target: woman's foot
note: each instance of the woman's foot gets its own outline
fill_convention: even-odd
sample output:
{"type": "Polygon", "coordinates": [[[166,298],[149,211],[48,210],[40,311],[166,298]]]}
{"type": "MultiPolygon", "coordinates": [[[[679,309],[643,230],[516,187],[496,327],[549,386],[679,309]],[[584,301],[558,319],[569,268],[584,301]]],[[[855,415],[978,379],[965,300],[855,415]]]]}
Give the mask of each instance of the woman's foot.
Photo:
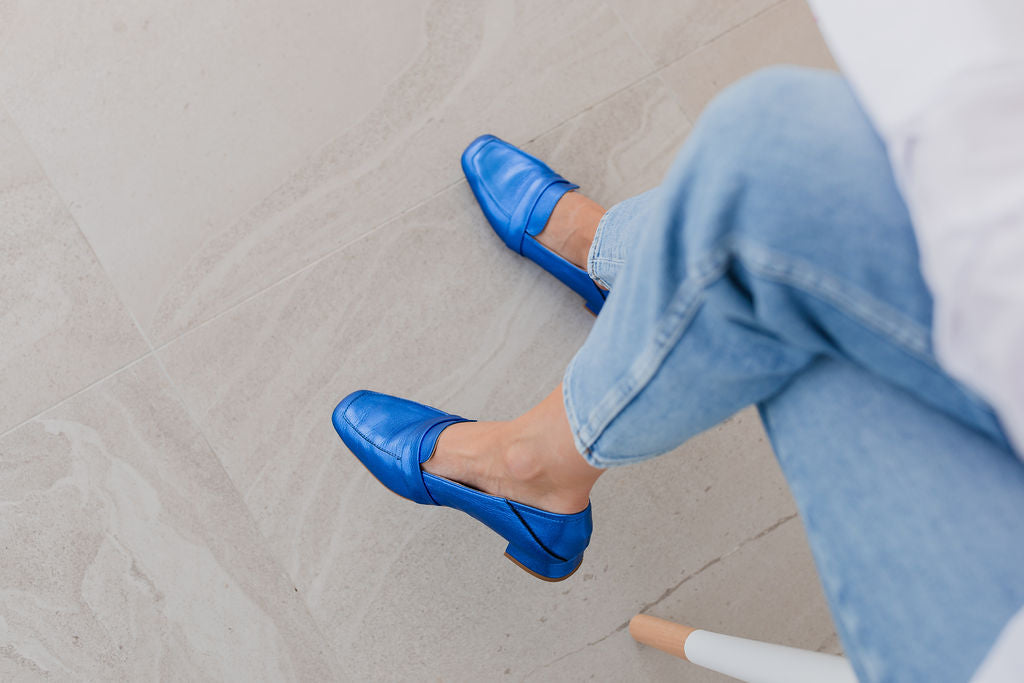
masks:
{"type": "Polygon", "coordinates": [[[604,208],[589,198],[575,191],[571,191],[564,194],[555,206],[544,229],[534,238],[550,250],[582,269],[587,270],[588,255],[595,236],[598,224],[605,212],[604,208]]]}
{"type": "Polygon", "coordinates": [[[588,492],[598,471],[591,468],[577,455],[563,460],[564,450],[557,442],[568,434],[567,423],[553,441],[543,430],[558,429],[559,414],[549,398],[524,418],[507,424],[508,429],[484,430],[478,434],[456,430],[466,419],[410,400],[359,389],[342,399],[332,412],[332,423],[344,443],[369,472],[389,490],[415,503],[448,507],[467,513],[508,541],[504,554],[523,569],[544,580],[560,582],[578,569],[593,532],[593,521],[588,492]],[[479,488],[502,491],[502,496],[480,492],[447,477],[458,477],[479,488]],[[454,436],[438,449],[438,440],[451,429],[454,436]],[[530,500],[537,505],[521,503],[504,495],[530,500]],[[492,439],[500,430],[507,438],[492,439]]]}
{"type": "MultiPolygon", "coordinates": [[[[447,427],[437,440],[434,455],[421,465],[423,470],[495,495],[560,514],[576,513],[588,507],[590,490],[603,470],[589,466],[576,449],[563,404],[560,386],[533,409],[517,419],[506,422],[464,422],[447,427]]],[[[535,238],[540,244],[586,271],[589,252],[605,209],[584,195],[571,191],[560,198],[543,229],[535,238]]]]}
{"type": "Polygon", "coordinates": [[[561,176],[540,160],[491,135],[482,135],[467,146],[461,161],[467,181],[491,227],[510,249],[533,261],[583,298],[588,309],[597,316],[603,306],[607,294],[591,279],[586,269],[587,255],[603,210],[599,205],[572,191],[578,186],[561,176]]]}
{"type": "Polygon", "coordinates": [[[576,450],[562,400],[562,391],[560,386],[525,415],[508,422],[467,422],[455,424],[445,429],[438,439],[433,456],[421,465],[423,470],[489,493],[555,513],[568,514],[579,512],[587,507],[591,489],[603,470],[590,466],[576,450]]]}

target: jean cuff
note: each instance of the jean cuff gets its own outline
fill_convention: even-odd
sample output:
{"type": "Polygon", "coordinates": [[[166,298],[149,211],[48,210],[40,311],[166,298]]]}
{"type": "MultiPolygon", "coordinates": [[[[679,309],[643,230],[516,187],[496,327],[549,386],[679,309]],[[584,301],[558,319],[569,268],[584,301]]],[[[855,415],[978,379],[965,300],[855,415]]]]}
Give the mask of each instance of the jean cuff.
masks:
{"type": "Polygon", "coordinates": [[[586,462],[593,467],[606,468],[610,465],[598,460],[592,450],[580,437],[580,422],[574,399],[574,392],[572,384],[573,368],[576,362],[575,355],[568,365],[563,376],[562,388],[563,404],[569,424],[575,447],[586,462]]]}
{"type": "Polygon", "coordinates": [[[614,234],[620,229],[616,222],[623,218],[616,210],[619,204],[606,211],[600,220],[587,257],[587,271],[591,278],[600,286],[607,290],[611,290],[611,283],[624,262],[616,256],[609,253],[607,235],[614,234]]]}

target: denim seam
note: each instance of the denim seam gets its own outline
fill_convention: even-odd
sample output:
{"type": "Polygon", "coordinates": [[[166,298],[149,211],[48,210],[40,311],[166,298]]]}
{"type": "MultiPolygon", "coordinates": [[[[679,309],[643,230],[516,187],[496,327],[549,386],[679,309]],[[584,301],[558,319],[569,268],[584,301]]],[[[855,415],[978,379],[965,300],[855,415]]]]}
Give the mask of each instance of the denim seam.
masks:
{"type": "Polygon", "coordinates": [[[594,238],[588,252],[587,265],[587,271],[593,281],[599,281],[606,286],[608,285],[597,276],[591,264],[601,262],[601,257],[597,256],[602,248],[604,240],[605,228],[607,221],[612,220],[609,216],[614,216],[611,210],[605,213],[601,218],[596,229],[594,238]]]}
{"type": "Polygon", "coordinates": [[[607,290],[611,291],[612,285],[605,278],[597,274],[595,265],[608,265],[621,267],[625,265],[625,261],[621,259],[614,259],[601,257],[596,259],[588,260],[588,273],[593,280],[607,290]]]}
{"type": "Polygon", "coordinates": [[[742,263],[758,276],[788,285],[828,303],[841,313],[887,338],[892,343],[932,368],[941,369],[929,352],[929,333],[914,321],[871,296],[849,286],[800,259],[794,258],[750,242],[737,242],[735,251],[742,263]]]}
{"type": "MultiPolygon", "coordinates": [[[[736,240],[727,240],[709,253],[703,265],[692,278],[687,278],[680,286],[658,324],[653,344],[641,354],[623,377],[616,381],[582,424],[572,406],[571,383],[565,381],[564,400],[571,424],[580,425],[572,431],[577,448],[591,465],[605,467],[650,459],[651,453],[605,459],[593,448],[599,437],[654,376],[673,346],[691,322],[703,300],[702,293],[715,280],[722,276],[731,257],[735,257],[758,276],[786,284],[828,303],[841,313],[883,335],[895,345],[931,367],[939,367],[928,352],[928,334],[916,322],[867,295],[854,294],[837,279],[829,276],[807,263],[753,243],[736,240]]],[[[575,364],[575,357],[566,370],[566,377],[570,376],[575,364]]]]}
{"type": "Polygon", "coordinates": [[[590,448],[580,438],[579,431],[580,419],[576,410],[571,381],[568,380],[573,374],[577,356],[574,356],[569,363],[563,376],[563,402],[575,447],[587,463],[595,467],[603,467],[607,466],[594,458],[590,448]]]}
{"type": "Polygon", "coordinates": [[[728,250],[719,249],[709,253],[704,263],[691,278],[687,278],[678,288],[665,312],[656,326],[656,333],[648,348],[641,353],[623,377],[616,381],[602,399],[591,412],[587,422],[574,429],[578,450],[582,445],[584,457],[592,464],[605,465],[626,463],[651,457],[647,455],[606,461],[594,451],[593,446],[600,435],[645,386],[650,382],[675,344],[694,318],[703,301],[703,293],[709,284],[722,276],[729,259],[728,250]]]}

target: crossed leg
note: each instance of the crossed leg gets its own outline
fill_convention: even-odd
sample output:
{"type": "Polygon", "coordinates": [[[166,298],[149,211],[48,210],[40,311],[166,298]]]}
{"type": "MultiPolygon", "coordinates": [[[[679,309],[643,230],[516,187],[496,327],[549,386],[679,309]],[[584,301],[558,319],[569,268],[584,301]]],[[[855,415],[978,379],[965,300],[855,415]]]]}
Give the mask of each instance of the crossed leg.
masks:
{"type": "Polygon", "coordinates": [[[705,112],[663,185],[604,212],[574,198],[556,212],[539,240],[578,264],[589,241],[587,268],[611,293],[587,341],[570,364],[559,388],[528,413],[510,422],[457,425],[446,431],[426,469],[484,490],[557,512],[574,512],[585,507],[591,488],[606,468],[662,454],[748,404],[757,403],[800,508],[844,644],[864,679],[965,677],[973,670],[1005,620],[1024,601],[1024,581],[1017,570],[1024,559],[1024,527],[1017,521],[1024,497],[1024,472],[990,410],[939,368],[931,347],[931,298],[921,277],[912,227],[890,171],[885,150],[843,80],[830,73],[782,68],[763,71],[726,91],[705,112]]]}
{"type": "Polygon", "coordinates": [[[588,268],[595,279],[612,290],[601,316],[566,372],[563,384],[536,407],[513,421],[457,425],[445,431],[425,469],[486,491],[556,512],[575,512],[586,506],[590,490],[605,468],[647,458],[667,451],[747,405],[769,399],[818,356],[842,359],[897,385],[1005,445],[1003,434],[988,408],[939,369],[931,349],[931,299],[920,274],[911,223],[891,175],[884,149],[844,81],[832,73],[772,68],[746,80],[719,96],[704,114],[661,187],[615,206],[601,217],[601,208],[572,192],[563,199],[539,239],[577,261],[589,240],[588,268]]]}

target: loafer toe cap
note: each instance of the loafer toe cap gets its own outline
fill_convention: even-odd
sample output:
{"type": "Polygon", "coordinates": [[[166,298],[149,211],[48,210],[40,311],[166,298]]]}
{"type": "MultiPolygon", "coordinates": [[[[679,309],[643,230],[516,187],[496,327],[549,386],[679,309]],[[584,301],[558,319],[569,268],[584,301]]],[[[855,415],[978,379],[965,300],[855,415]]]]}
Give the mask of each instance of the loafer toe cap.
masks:
{"type": "Polygon", "coordinates": [[[408,400],[361,389],[344,398],[335,409],[332,418],[335,429],[345,444],[367,469],[385,486],[399,495],[421,503],[433,504],[423,487],[419,451],[428,430],[440,421],[450,421],[453,417],[439,410],[408,400]]]}
{"type": "Polygon", "coordinates": [[[517,252],[521,252],[521,244],[526,230],[523,215],[530,215],[524,203],[535,202],[545,187],[554,182],[568,183],[543,162],[492,135],[484,135],[473,141],[462,154],[462,167],[481,208],[493,228],[508,246],[517,252]]]}

